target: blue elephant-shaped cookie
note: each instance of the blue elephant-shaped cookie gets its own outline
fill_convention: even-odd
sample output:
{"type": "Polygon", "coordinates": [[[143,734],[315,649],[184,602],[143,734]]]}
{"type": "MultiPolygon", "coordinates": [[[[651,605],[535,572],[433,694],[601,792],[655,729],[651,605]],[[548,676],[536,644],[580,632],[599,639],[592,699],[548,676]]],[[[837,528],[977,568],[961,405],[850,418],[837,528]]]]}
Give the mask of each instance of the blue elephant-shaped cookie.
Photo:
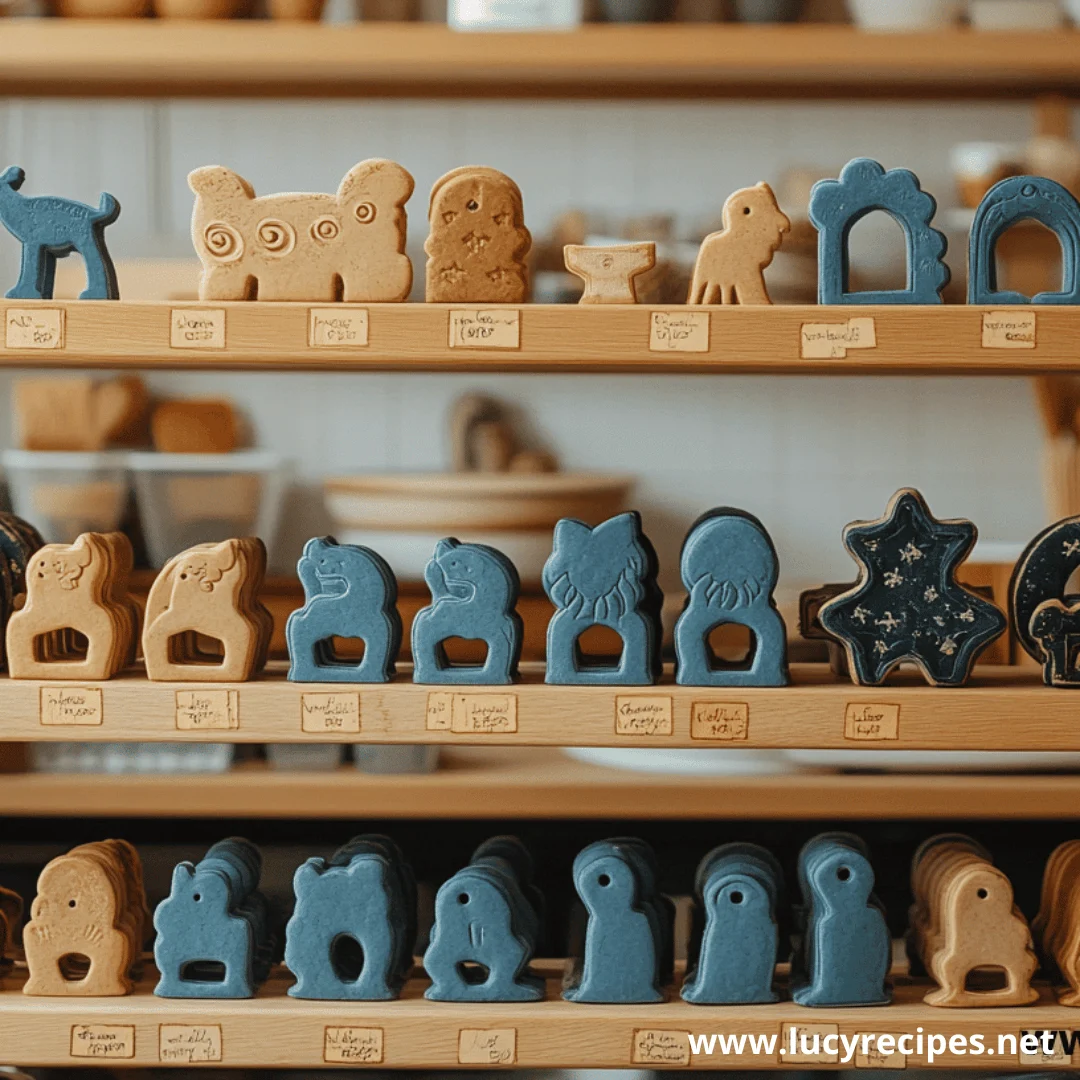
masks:
{"type": "Polygon", "coordinates": [[[153,921],[157,935],[154,946],[154,959],[161,976],[154,992],[159,996],[174,998],[251,998],[256,992],[255,963],[255,929],[251,919],[235,910],[234,885],[230,877],[217,868],[198,868],[189,862],[182,862],[174,868],[170,895],[156,907],[153,921]],[[200,965],[210,963],[224,965],[224,977],[219,981],[205,981],[190,976],[200,965]]]}
{"type": "Polygon", "coordinates": [[[514,888],[512,879],[485,865],[469,865],[454,875],[438,890],[435,903],[435,921],[423,962],[432,983],[424,995],[431,1000],[467,1002],[527,1002],[543,999],[543,982],[526,971],[536,942],[527,938],[522,919],[526,902],[522,894],[514,888]]]}
{"type": "Polygon", "coordinates": [[[976,211],[969,238],[968,303],[981,305],[1042,304],[1080,304],[1080,203],[1065,187],[1050,179],[1032,176],[1016,176],[1002,180],[987,191],[976,211]],[[1063,282],[1061,291],[1040,293],[1030,298],[1018,292],[998,290],[995,250],[999,238],[1014,225],[1025,220],[1035,220],[1055,233],[1061,245],[1063,282]]]}
{"type": "Polygon", "coordinates": [[[521,587],[516,570],[506,555],[486,545],[462,543],[452,537],[440,541],[424,572],[433,602],[417,613],[412,626],[411,637],[415,683],[507,685],[515,680],[521,650],[523,626],[515,604],[521,587]],[[488,650],[482,666],[451,665],[443,644],[450,638],[484,641],[488,650]]]}
{"type": "Polygon", "coordinates": [[[661,615],[662,595],[656,583],[657,560],[654,549],[642,531],[640,514],[630,510],[592,527],[576,519],[561,519],[555,526],[552,552],[545,564],[541,579],[546,593],[557,609],[547,627],[546,682],[555,684],[651,685],[660,674],[661,615]],[[584,664],[578,642],[582,634],[597,624],[616,631],[623,645],[617,665],[604,667],[584,664]]]}
{"type": "Polygon", "coordinates": [[[689,596],[675,627],[676,681],[683,685],[710,686],[780,686],[788,684],[786,628],[772,596],[780,573],[776,552],[768,532],[757,518],[741,510],[719,508],[701,516],[688,533],[681,554],[681,574],[689,596]],[[753,634],[749,664],[743,667],[715,663],[707,639],[712,630],[727,623],[747,626],[753,634]]]}
{"type": "Polygon", "coordinates": [[[368,853],[356,856],[345,866],[328,865],[322,858],[311,858],[298,868],[293,878],[296,906],[286,928],[285,964],[298,980],[287,992],[297,998],[325,1000],[392,1000],[399,995],[401,983],[397,962],[395,915],[394,871],[384,857],[368,853]],[[346,936],[360,945],[363,964],[355,979],[346,979],[336,968],[332,959],[335,947],[346,936]]]}
{"type": "Polygon", "coordinates": [[[931,225],[937,207],[933,196],[922,190],[915,174],[905,169],[887,170],[870,158],[855,158],[843,168],[837,180],[821,180],[812,188],[808,215],[819,232],[818,259],[818,298],[820,304],[941,304],[941,292],[950,280],[950,270],[943,260],[947,250],[947,237],[931,225]],[[850,291],[849,239],[852,228],[860,219],[877,210],[884,211],[900,224],[905,236],[907,255],[907,286],[904,290],[850,291]]]}
{"type": "Polygon", "coordinates": [[[387,682],[393,675],[403,629],[396,604],[397,585],[390,567],[376,552],[358,545],[339,544],[331,537],[309,539],[298,565],[298,575],[305,592],[305,605],[288,616],[286,636],[291,663],[288,679],[303,682],[343,682],[374,683],[387,682]],[[358,665],[335,658],[332,645],[333,637],[363,639],[364,657],[358,665]]]}

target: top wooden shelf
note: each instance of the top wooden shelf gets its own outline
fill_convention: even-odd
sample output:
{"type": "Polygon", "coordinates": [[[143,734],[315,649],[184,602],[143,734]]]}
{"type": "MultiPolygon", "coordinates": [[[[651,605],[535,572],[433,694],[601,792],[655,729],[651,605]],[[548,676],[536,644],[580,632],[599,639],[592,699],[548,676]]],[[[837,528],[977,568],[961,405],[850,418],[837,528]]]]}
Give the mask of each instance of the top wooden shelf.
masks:
{"type": "Polygon", "coordinates": [[[1080,307],[1042,306],[997,310],[965,305],[707,307],[595,306],[526,304],[521,306],[412,304],[331,305],[262,302],[200,303],[73,301],[0,301],[0,367],[66,368],[93,367],[240,370],[317,370],[643,372],[1035,375],[1080,371],[1080,307]],[[338,325],[330,342],[323,331],[329,320],[338,325]]]}
{"type": "Polygon", "coordinates": [[[367,24],[331,26],[244,20],[196,23],[132,20],[5,19],[0,37],[0,93],[21,96],[269,96],[572,97],[833,96],[1014,97],[1019,93],[1080,92],[1080,33],[993,34],[961,30],[916,34],[868,34],[839,25],[745,26],[739,24],[591,26],[564,33],[460,34],[434,24],[367,24]]]}

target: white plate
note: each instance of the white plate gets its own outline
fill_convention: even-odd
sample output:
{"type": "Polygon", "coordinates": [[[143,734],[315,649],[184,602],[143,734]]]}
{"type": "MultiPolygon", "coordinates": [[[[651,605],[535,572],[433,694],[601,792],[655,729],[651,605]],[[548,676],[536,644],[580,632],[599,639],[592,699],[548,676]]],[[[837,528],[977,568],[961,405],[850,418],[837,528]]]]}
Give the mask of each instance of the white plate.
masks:
{"type": "Polygon", "coordinates": [[[942,772],[965,771],[1056,771],[1080,769],[1080,752],[1049,752],[894,750],[871,751],[861,750],[790,750],[782,752],[793,762],[801,766],[893,771],[938,771],[942,772]]]}
{"type": "Polygon", "coordinates": [[[574,759],[595,765],[632,771],[682,775],[713,775],[722,776],[780,774],[796,771],[796,765],[786,758],[782,751],[713,749],[589,748],[568,748],[563,751],[574,759]]]}

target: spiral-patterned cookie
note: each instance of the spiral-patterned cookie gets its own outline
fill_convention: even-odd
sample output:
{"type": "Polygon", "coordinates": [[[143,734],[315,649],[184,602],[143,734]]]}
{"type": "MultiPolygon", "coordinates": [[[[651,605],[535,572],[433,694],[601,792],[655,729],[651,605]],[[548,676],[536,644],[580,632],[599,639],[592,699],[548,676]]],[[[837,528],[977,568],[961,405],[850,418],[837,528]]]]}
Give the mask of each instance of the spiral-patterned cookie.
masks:
{"type": "Polygon", "coordinates": [[[231,226],[223,222],[216,221],[207,224],[203,231],[203,240],[211,256],[222,262],[230,262],[238,260],[243,255],[244,245],[243,240],[239,232],[231,226]]]}
{"type": "Polygon", "coordinates": [[[310,226],[310,235],[316,242],[328,242],[337,238],[341,230],[340,224],[336,218],[328,215],[316,219],[310,226]]]}
{"type": "Polygon", "coordinates": [[[261,247],[268,253],[274,255],[285,255],[292,251],[295,245],[296,237],[295,231],[291,225],[278,219],[267,218],[259,222],[256,231],[256,236],[261,247]]]}
{"type": "Polygon", "coordinates": [[[362,202],[357,205],[354,211],[355,217],[360,224],[368,224],[374,221],[376,216],[376,207],[374,203],[368,202],[362,202]]]}

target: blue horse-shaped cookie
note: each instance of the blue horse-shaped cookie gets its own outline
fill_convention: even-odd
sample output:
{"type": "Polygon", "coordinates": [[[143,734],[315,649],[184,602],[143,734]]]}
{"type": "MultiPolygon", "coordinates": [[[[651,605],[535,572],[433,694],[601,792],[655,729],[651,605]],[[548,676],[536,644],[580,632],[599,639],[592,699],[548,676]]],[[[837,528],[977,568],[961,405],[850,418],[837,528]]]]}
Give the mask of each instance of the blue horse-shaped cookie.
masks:
{"type": "Polygon", "coordinates": [[[674,635],[677,662],[676,681],[683,685],[710,686],[779,686],[788,684],[785,625],[772,596],[780,572],[776,552],[768,533],[756,517],[740,510],[721,508],[707,512],[693,525],[683,545],[681,557],[682,580],[689,594],[686,605],[676,624],[674,635]],[[727,623],[747,626],[753,633],[750,663],[745,667],[714,665],[707,638],[712,630],[727,623]]]}
{"type": "Polygon", "coordinates": [[[397,591],[395,578],[388,564],[374,551],[357,545],[339,544],[331,537],[309,539],[298,565],[298,575],[305,592],[305,605],[288,616],[286,636],[291,662],[288,679],[303,682],[343,682],[374,683],[387,682],[394,673],[394,662],[401,642],[402,624],[396,605],[397,591]],[[365,653],[359,665],[336,659],[332,646],[332,637],[363,639],[365,653]]]}
{"type": "Polygon", "coordinates": [[[417,613],[412,626],[411,637],[415,682],[427,684],[509,684],[516,676],[522,641],[522,621],[515,609],[520,586],[516,570],[508,558],[496,549],[480,544],[464,544],[450,537],[439,542],[424,575],[432,596],[432,603],[417,613]],[[450,638],[484,641],[488,650],[483,666],[452,666],[443,644],[450,638]]]}

